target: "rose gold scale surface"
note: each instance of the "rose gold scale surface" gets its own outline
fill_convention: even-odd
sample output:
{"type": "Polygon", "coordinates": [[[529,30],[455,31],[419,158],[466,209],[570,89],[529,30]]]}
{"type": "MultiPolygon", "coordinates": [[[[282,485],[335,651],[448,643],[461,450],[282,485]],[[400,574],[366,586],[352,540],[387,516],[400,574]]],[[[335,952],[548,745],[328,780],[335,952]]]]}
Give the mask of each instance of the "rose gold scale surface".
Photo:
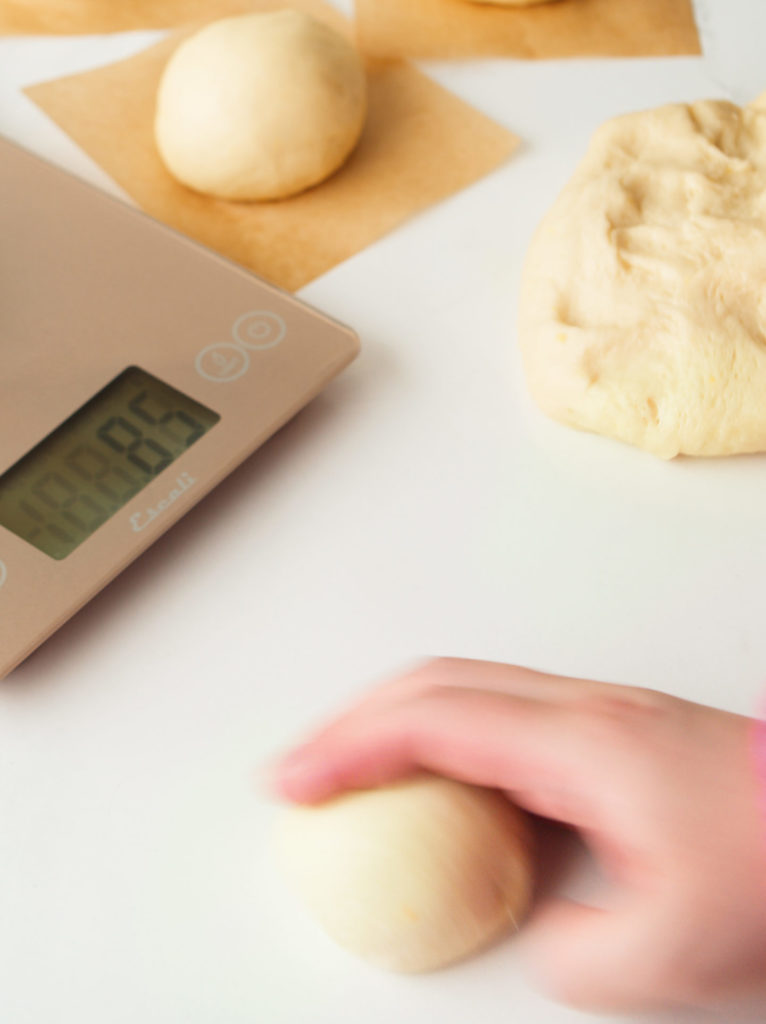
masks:
{"type": "Polygon", "coordinates": [[[356,334],[235,265],[0,138],[0,620],[0,679],[99,591],[316,394],[353,359],[359,349],[356,334]]]}

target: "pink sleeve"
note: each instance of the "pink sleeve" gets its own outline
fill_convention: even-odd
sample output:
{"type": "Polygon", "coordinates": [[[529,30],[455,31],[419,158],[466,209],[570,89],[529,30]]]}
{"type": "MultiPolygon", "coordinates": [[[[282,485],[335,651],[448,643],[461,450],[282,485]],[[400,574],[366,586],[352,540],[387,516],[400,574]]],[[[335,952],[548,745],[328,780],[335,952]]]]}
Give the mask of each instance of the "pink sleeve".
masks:
{"type": "Polygon", "coordinates": [[[761,805],[766,818],[766,718],[761,718],[755,721],[754,736],[754,749],[756,768],[761,784],[761,805]]]}

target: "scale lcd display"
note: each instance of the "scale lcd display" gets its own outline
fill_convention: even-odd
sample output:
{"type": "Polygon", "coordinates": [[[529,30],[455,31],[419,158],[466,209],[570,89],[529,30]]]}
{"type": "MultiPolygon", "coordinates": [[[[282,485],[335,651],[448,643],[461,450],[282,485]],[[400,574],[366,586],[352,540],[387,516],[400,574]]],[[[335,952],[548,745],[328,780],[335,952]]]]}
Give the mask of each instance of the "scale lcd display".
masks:
{"type": "Polygon", "coordinates": [[[53,559],[64,559],[217,423],[221,416],[139,368],[129,367],[98,393],[0,477],[0,524],[53,559]]]}

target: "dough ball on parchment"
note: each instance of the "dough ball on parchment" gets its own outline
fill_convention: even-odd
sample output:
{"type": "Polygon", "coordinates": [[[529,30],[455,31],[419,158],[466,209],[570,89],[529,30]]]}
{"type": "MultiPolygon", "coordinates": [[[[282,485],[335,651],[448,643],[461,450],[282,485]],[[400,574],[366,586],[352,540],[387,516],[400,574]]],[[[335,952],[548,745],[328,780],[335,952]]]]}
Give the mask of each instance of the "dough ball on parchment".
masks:
{"type": "Polygon", "coordinates": [[[387,970],[418,973],[439,968],[472,954],[505,931],[518,927],[529,904],[531,889],[530,840],[526,817],[498,793],[430,775],[374,789],[348,793],[317,806],[293,808],[286,812],[277,833],[277,852],[285,877],[328,934],[348,950],[387,970]]]}
{"type": "Polygon", "coordinates": [[[571,426],[617,438],[668,459],[680,453],[709,456],[766,450],[766,96],[743,108],[722,100],[672,105],[607,121],[596,133],[583,161],[540,225],[529,250],[523,275],[519,330],[522,355],[530,391],[545,413],[571,426]]]}
{"type": "Polygon", "coordinates": [[[359,139],[366,115],[366,78],[360,57],[349,42],[329,26],[301,12],[287,9],[221,19],[205,27],[181,43],[168,62],[158,88],[155,127],[156,146],[167,168],[179,181],[202,193],[233,200],[265,200],[282,198],[303,191],[328,177],[342,165],[359,139]]]}

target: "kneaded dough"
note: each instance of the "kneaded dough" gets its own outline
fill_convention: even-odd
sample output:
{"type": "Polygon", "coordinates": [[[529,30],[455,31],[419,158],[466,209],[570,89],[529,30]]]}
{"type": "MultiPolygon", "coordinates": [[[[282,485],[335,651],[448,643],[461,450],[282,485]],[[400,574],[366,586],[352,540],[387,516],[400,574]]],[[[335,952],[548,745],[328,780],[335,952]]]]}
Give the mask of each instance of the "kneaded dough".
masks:
{"type": "Polygon", "coordinates": [[[710,456],[766,450],[766,95],[744,108],[721,100],[672,105],[611,120],[598,129],[581,164],[542,222],[531,245],[523,273],[519,329],[521,351],[530,391],[545,413],[569,425],[625,441],[667,459],[680,454],[710,456]]]}
{"type": "Polygon", "coordinates": [[[225,18],[207,26],[182,43],[169,60],[158,87],[155,129],[157,148],[170,173],[196,191],[227,199],[244,200],[278,199],[303,191],[328,177],[342,165],[359,139],[366,115],[366,78],[360,58],[349,42],[329,26],[301,12],[290,9],[225,18]]]}
{"type": "Polygon", "coordinates": [[[525,816],[499,793],[432,776],[424,776],[375,789],[345,794],[319,806],[293,808],[286,813],[277,834],[277,852],[285,876],[326,931],[342,946],[382,968],[403,972],[419,972],[437,969],[473,953],[502,932],[519,925],[529,903],[531,887],[529,837],[525,816]]]}

